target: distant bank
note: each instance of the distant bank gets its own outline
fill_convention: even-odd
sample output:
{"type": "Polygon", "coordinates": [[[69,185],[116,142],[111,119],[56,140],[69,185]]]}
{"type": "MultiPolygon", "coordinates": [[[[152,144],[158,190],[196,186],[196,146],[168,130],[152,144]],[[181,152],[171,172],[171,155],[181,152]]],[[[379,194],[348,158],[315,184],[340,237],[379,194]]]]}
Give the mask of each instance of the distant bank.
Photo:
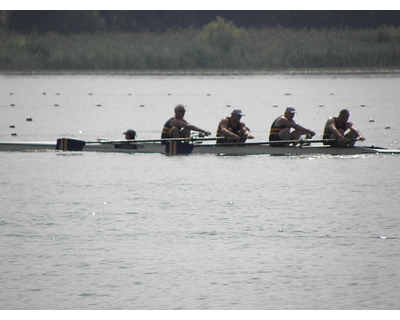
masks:
{"type": "Polygon", "coordinates": [[[380,27],[376,29],[361,29],[355,30],[338,28],[326,29],[293,29],[280,27],[256,29],[248,29],[238,28],[225,21],[218,21],[209,28],[172,30],[162,33],[143,32],[137,33],[125,33],[121,32],[89,34],[73,34],[65,35],[53,33],[29,35],[0,30],[0,73],[92,73],[155,74],[192,74],[257,73],[287,72],[291,73],[396,72],[400,69],[400,27],[380,27]]]}

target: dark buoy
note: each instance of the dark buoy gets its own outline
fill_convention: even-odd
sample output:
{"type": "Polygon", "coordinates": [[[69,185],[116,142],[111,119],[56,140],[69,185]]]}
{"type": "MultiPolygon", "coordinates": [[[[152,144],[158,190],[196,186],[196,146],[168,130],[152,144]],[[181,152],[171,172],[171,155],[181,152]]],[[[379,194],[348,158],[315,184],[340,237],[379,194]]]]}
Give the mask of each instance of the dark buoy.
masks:
{"type": "Polygon", "coordinates": [[[17,136],[17,133],[13,132],[10,134],[13,136],[17,136]]]}
{"type": "Polygon", "coordinates": [[[12,124],[11,123],[10,128],[15,128],[15,126],[16,125],[12,124]]]}
{"type": "Polygon", "coordinates": [[[32,121],[32,119],[33,118],[29,117],[25,120],[28,121],[32,121]]]}

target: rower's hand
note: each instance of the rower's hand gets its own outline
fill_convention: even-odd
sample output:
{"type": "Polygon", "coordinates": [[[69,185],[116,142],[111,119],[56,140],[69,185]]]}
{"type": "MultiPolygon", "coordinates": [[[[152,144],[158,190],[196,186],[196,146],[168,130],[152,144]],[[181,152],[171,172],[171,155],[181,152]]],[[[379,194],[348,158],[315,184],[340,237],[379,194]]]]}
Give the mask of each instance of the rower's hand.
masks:
{"type": "Polygon", "coordinates": [[[206,132],[205,130],[204,135],[207,136],[211,135],[211,133],[207,131],[206,132]]]}
{"type": "Polygon", "coordinates": [[[235,135],[231,138],[236,142],[237,142],[241,140],[241,139],[238,135],[234,134],[235,135]]]}
{"type": "Polygon", "coordinates": [[[309,133],[308,134],[308,135],[310,138],[314,137],[316,133],[312,131],[309,133]]]}
{"type": "Polygon", "coordinates": [[[254,139],[254,135],[253,137],[250,133],[247,137],[247,139],[254,139]]]}
{"type": "Polygon", "coordinates": [[[362,136],[360,136],[359,135],[358,140],[363,141],[366,139],[362,136]]]}

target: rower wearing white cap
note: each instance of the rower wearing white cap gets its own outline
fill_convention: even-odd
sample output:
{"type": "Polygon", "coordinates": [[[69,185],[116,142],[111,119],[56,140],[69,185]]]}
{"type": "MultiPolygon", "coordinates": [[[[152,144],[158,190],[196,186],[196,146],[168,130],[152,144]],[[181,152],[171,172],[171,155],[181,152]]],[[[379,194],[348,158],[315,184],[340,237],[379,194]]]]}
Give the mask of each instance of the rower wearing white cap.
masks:
{"type": "MultiPolygon", "coordinates": [[[[271,126],[269,138],[270,141],[293,140],[299,140],[300,136],[306,134],[311,137],[315,135],[315,132],[300,125],[296,123],[293,119],[296,113],[295,108],[291,107],[287,107],[284,114],[275,119],[271,126]],[[292,127],[295,130],[291,131],[292,127]]],[[[271,146],[286,146],[290,143],[277,143],[275,144],[271,144],[271,146]]]]}
{"type": "Polygon", "coordinates": [[[218,143],[241,142],[245,142],[247,138],[248,139],[253,139],[254,137],[250,134],[250,130],[246,127],[245,123],[241,121],[241,117],[245,115],[244,114],[241,109],[234,109],[231,114],[231,117],[226,117],[222,118],[219,124],[217,131],[217,137],[223,138],[225,139],[220,139],[216,142],[218,143]]]}

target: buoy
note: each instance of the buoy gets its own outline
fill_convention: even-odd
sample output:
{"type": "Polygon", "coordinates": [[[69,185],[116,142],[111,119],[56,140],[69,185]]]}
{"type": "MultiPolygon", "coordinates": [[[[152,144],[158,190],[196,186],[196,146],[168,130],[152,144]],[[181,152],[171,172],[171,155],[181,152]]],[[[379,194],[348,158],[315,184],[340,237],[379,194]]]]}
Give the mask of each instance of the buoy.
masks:
{"type": "Polygon", "coordinates": [[[12,132],[11,134],[12,136],[16,136],[18,135],[14,132],[12,132]]]}
{"type": "Polygon", "coordinates": [[[145,105],[144,104],[140,104],[140,107],[144,107],[145,105]]]}
{"type": "Polygon", "coordinates": [[[11,103],[10,106],[15,106],[15,103],[11,103]]]}
{"type": "Polygon", "coordinates": [[[10,95],[13,95],[13,92],[10,92],[10,95]]]}
{"type": "Polygon", "coordinates": [[[320,103],[319,107],[323,107],[325,105],[321,104],[320,103]]]}
{"type": "Polygon", "coordinates": [[[41,93],[44,95],[46,95],[46,92],[41,93]]]}
{"type": "Polygon", "coordinates": [[[97,104],[97,107],[100,107],[101,105],[102,104],[97,104]]]}
{"type": "Polygon", "coordinates": [[[285,95],[291,95],[291,93],[285,93],[285,95]]]}
{"type": "Polygon", "coordinates": [[[369,122],[374,122],[374,119],[370,119],[369,122]]]}
{"type": "Polygon", "coordinates": [[[53,105],[57,107],[60,105],[58,104],[53,105]]]}
{"type": "Polygon", "coordinates": [[[15,126],[16,125],[12,124],[11,123],[10,128],[15,128],[15,126]]]}
{"type": "Polygon", "coordinates": [[[60,95],[60,93],[56,93],[56,95],[60,95]]]}
{"type": "Polygon", "coordinates": [[[334,95],[333,91],[332,93],[331,91],[330,95],[334,95]]]}
{"type": "Polygon", "coordinates": [[[210,96],[212,94],[208,93],[207,92],[207,96],[210,96]]]}
{"type": "Polygon", "coordinates": [[[385,129],[391,129],[391,127],[390,126],[386,126],[385,129]]]}
{"type": "Polygon", "coordinates": [[[32,121],[32,119],[33,118],[29,117],[25,120],[28,121],[32,121]]]}
{"type": "Polygon", "coordinates": [[[226,107],[231,107],[231,105],[229,104],[227,104],[226,107]]]}
{"type": "Polygon", "coordinates": [[[278,105],[276,104],[274,104],[273,107],[278,107],[278,105]]]}
{"type": "Polygon", "coordinates": [[[365,104],[361,104],[361,107],[365,107],[365,104]]]}

